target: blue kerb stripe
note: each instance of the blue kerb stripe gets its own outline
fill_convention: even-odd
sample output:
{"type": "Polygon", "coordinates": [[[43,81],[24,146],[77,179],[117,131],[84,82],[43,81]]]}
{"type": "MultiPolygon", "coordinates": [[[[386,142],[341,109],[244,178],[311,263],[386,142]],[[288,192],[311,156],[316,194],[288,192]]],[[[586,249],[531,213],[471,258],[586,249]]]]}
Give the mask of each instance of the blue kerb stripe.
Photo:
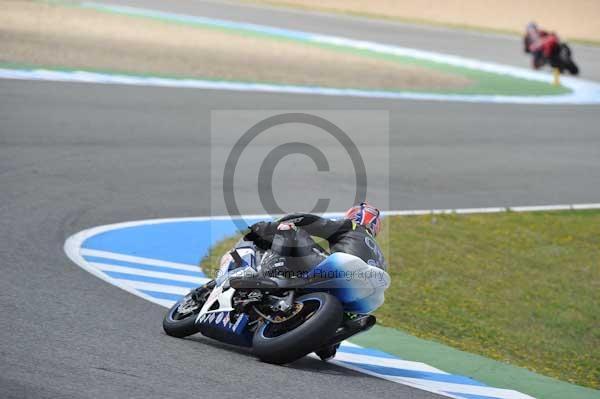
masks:
{"type": "Polygon", "coordinates": [[[462,393],[446,391],[444,392],[446,393],[460,397],[466,399],[501,399],[501,398],[494,396],[477,395],[475,394],[462,393]]]}
{"type": "Polygon", "coordinates": [[[375,349],[356,347],[350,346],[346,346],[342,345],[338,350],[338,352],[348,353],[368,356],[384,358],[391,359],[400,359],[393,355],[375,349]]]}
{"type": "Polygon", "coordinates": [[[121,266],[143,270],[161,272],[173,274],[183,275],[197,277],[206,277],[204,273],[201,272],[199,268],[197,269],[200,271],[191,271],[179,269],[174,267],[149,265],[107,258],[92,256],[83,256],[86,261],[90,262],[94,262],[107,264],[121,266]]]}
{"type": "Polygon", "coordinates": [[[199,284],[194,282],[187,282],[167,279],[136,275],[127,273],[116,272],[108,271],[104,271],[104,273],[113,278],[144,282],[182,287],[189,288],[195,288],[199,286],[199,284]]]}
{"type": "Polygon", "coordinates": [[[182,296],[182,295],[167,293],[148,290],[138,290],[148,295],[158,299],[163,299],[167,300],[178,301],[182,296]]]}
{"type": "Polygon", "coordinates": [[[263,33],[299,40],[309,40],[318,35],[311,33],[280,28],[250,23],[219,19],[188,15],[148,9],[131,7],[111,4],[106,4],[91,2],[85,2],[80,5],[85,8],[90,8],[122,13],[132,15],[143,16],[181,22],[184,22],[208,26],[214,26],[227,29],[245,30],[250,32],[263,33]]]}
{"type": "Polygon", "coordinates": [[[467,377],[458,375],[445,374],[421,371],[412,370],[390,367],[343,361],[344,363],[348,363],[363,369],[380,374],[391,376],[411,378],[422,379],[443,382],[458,384],[481,386],[486,386],[486,385],[467,377]]]}

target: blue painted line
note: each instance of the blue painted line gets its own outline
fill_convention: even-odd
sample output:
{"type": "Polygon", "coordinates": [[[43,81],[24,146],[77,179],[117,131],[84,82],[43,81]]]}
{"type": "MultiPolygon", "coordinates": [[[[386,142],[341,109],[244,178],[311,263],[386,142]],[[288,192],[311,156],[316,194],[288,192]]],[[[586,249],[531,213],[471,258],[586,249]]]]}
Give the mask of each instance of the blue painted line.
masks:
{"type": "MultiPolygon", "coordinates": [[[[197,221],[192,220],[160,223],[160,228],[153,224],[126,227],[101,233],[89,238],[83,243],[82,248],[113,252],[122,254],[186,264],[199,264],[203,256],[209,253],[210,247],[219,241],[234,234],[238,231],[237,225],[232,220],[220,221],[201,220],[197,221]]],[[[257,219],[250,219],[243,221],[247,224],[255,223],[257,219]]]]}
{"type": "Polygon", "coordinates": [[[182,295],[167,293],[148,290],[138,290],[150,296],[154,297],[158,299],[163,299],[167,300],[178,301],[182,296],[182,295]]]}
{"type": "Polygon", "coordinates": [[[104,273],[113,278],[120,279],[135,281],[145,282],[166,285],[183,287],[188,288],[195,288],[199,286],[199,283],[181,281],[159,278],[144,276],[118,272],[106,271],[104,273]]]}
{"type": "Polygon", "coordinates": [[[343,361],[343,363],[347,363],[376,373],[390,376],[411,378],[458,384],[480,386],[487,386],[468,377],[457,375],[436,373],[430,372],[412,370],[390,367],[343,361]]]}
{"type": "MultiPolygon", "coordinates": [[[[80,247],[102,250],[124,254],[187,264],[191,264],[189,259],[202,257],[208,252],[209,248],[219,240],[237,231],[235,223],[225,220],[203,220],[173,220],[162,223],[146,224],[125,227],[103,232],[89,238],[82,243],[80,247]],[[192,251],[194,255],[184,254],[181,252],[192,251]],[[151,256],[156,253],[161,256],[151,256]]],[[[463,399],[502,399],[506,396],[494,392],[495,396],[468,394],[453,391],[458,388],[450,384],[459,384],[471,386],[487,387],[487,385],[464,376],[378,365],[360,363],[359,361],[341,361],[341,363],[366,372],[372,372],[380,375],[409,378],[446,383],[447,394],[463,399]]],[[[116,260],[99,256],[82,256],[86,262],[102,263],[127,267],[142,270],[170,273],[174,276],[178,274],[198,278],[204,275],[200,272],[181,270],[175,267],[147,265],[134,262],[116,260]]],[[[195,288],[197,283],[145,276],[129,273],[102,271],[108,276],[114,279],[145,282],[159,285],[195,288]]],[[[347,346],[343,346],[338,350],[343,353],[369,356],[376,359],[399,359],[398,357],[375,349],[347,346]]],[[[153,290],[136,289],[140,293],[144,293],[149,298],[164,301],[178,301],[183,295],[171,293],[160,292],[160,287],[153,290]]],[[[248,225],[256,221],[248,219],[248,225]]]]}
{"type": "Polygon", "coordinates": [[[306,32],[273,27],[263,25],[212,18],[203,17],[148,9],[131,7],[112,4],[106,4],[91,2],[84,2],[79,4],[84,8],[113,12],[135,16],[140,16],[194,24],[209,27],[216,27],[233,30],[242,30],[255,33],[273,35],[285,38],[304,41],[313,39],[320,35],[306,32]]]}
{"type": "Polygon", "coordinates": [[[399,359],[398,357],[379,350],[368,348],[357,347],[349,346],[340,346],[338,352],[354,354],[383,358],[392,359],[399,359]]]}
{"type": "Polygon", "coordinates": [[[496,396],[489,396],[472,394],[462,393],[457,392],[443,391],[446,393],[466,399],[502,399],[496,396]]]}
{"type": "Polygon", "coordinates": [[[83,255],[84,259],[89,262],[93,262],[133,268],[142,270],[159,272],[196,277],[207,277],[204,273],[200,271],[199,266],[197,272],[164,266],[159,266],[143,264],[107,258],[92,256],[87,256],[83,255]]]}
{"type": "Polygon", "coordinates": [[[128,255],[188,264],[199,264],[202,256],[208,252],[209,246],[215,240],[211,236],[211,227],[208,221],[198,222],[192,221],[188,222],[164,223],[158,229],[152,225],[144,225],[124,228],[99,234],[90,238],[83,243],[83,248],[107,251],[128,255]]]}

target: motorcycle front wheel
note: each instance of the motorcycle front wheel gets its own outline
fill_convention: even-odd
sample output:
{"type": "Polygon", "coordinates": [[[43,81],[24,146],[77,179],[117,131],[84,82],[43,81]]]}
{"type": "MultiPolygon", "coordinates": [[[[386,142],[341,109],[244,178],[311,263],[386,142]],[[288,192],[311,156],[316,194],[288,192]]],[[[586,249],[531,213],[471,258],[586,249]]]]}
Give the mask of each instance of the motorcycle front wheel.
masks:
{"type": "Polygon", "coordinates": [[[194,294],[190,293],[182,298],[173,305],[166,314],[163,320],[163,328],[166,334],[173,337],[182,338],[199,332],[195,320],[203,305],[215,284],[213,280],[201,287],[196,289],[194,294]],[[197,298],[204,298],[198,302],[197,298]]]}
{"type": "Polygon", "coordinates": [[[253,337],[253,352],[264,362],[275,364],[284,364],[292,362],[320,348],[336,331],[343,321],[343,308],[338,299],[326,293],[318,292],[298,297],[295,302],[296,306],[301,305],[300,310],[291,318],[282,322],[276,323],[265,321],[256,331],[253,337]]]}
{"type": "Polygon", "coordinates": [[[579,73],[579,69],[577,65],[571,60],[567,63],[566,68],[572,75],[578,75],[579,73]]]}
{"type": "Polygon", "coordinates": [[[570,74],[575,75],[579,75],[579,69],[573,60],[572,56],[572,52],[570,48],[567,44],[564,43],[560,45],[560,50],[561,70],[561,74],[564,69],[568,70],[570,74]]]}

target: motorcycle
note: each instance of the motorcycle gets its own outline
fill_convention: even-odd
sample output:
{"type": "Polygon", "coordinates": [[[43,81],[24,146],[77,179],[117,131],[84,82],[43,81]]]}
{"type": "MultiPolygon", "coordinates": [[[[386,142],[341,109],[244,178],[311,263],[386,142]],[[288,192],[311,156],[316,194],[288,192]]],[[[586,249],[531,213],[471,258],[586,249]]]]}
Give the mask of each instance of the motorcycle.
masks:
{"type": "Polygon", "coordinates": [[[292,232],[275,236],[272,247],[265,251],[252,242],[240,240],[231,252],[223,257],[217,278],[190,292],[171,307],[164,317],[163,328],[168,335],[181,338],[198,333],[225,343],[250,348],[259,359],[267,363],[284,364],[292,362],[314,352],[324,361],[331,357],[331,349],[347,338],[371,328],[377,321],[371,313],[384,303],[384,291],[389,287],[390,277],[386,271],[368,264],[358,257],[343,253],[328,254],[325,250],[312,240],[300,257],[290,256],[289,249],[298,243],[292,232]]]}

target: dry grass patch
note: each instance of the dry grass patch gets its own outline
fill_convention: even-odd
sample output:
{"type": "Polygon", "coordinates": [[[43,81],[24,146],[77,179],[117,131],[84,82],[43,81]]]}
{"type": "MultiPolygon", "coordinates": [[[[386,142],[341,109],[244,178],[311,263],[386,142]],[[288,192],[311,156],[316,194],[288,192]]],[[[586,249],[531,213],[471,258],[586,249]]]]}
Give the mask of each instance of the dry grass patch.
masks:
{"type": "Polygon", "coordinates": [[[379,89],[454,89],[468,86],[471,82],[466,78],[391,61],[372,59],[358,55],[342,53],[307,45],[255,37],[248,37],[235,33],[105,13],[23,0],[0,0],[0,61],[69,68],[114,70],[122,72],[171,75],[213,79],[269,82],[273,83],[379,89]]]}
{"type": "Polygon", "coordinates": [[[534,20],[548,29],[555,30],[567,38],[600,43],[600,25],[597,20],[600,15],[600,2],[595,0],[574,0],[570,1],[554,0],[500,0],[380,0],[242,0],[243,2],[262,3],[305,9],[334,12],[416,22],[421,22],[471,28],[488,29],[522,33],[527,22],[534,20]]]}

